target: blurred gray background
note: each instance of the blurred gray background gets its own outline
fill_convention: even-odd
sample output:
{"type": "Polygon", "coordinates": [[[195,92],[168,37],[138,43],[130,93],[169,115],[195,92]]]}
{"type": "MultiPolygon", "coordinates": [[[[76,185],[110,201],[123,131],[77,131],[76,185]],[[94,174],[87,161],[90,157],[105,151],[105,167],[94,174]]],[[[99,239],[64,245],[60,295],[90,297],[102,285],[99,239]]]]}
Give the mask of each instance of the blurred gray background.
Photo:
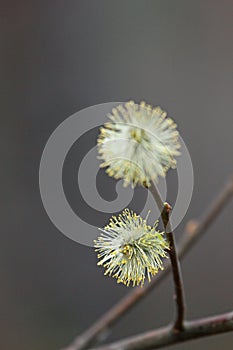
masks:
{"type": "MultiPolygon", "coordinates": [[[[145,100],[152,104],[164,107],[179,125],[179,129],[192,157],[195,179],[193,198],[186,216],[175,232],[178,238],[187,220],[198,217],[219,190],[232,171],[233,128],[232,109],[232,90],[233,86],[232,63],[232,19],[233,3],[229,0],[202,0],[116,1],[102,0],[101,1],[1,1],[1,135],[2,165],[0,267],[0,348],[6,350],[51,350],[61,348],[130,290],[118,284],[114,280],[103,276],[103,270],[96,266],[96,256],[92,249],[69,240],[52,225],[44,209],[39,195],[38,174],[40,158],[47,139],[56,127],[69,116],[79,110],[95,104],[112,101],[145,100]]],[[[182,263],[187,300],[189,318],[224,312],[232,308],[233,281],[232,276],[233,244],[232,201],[204,237],[194,248],[182,263]]],[[[172,287],[171,278],[168,278],[114,327],[110,340],[144,331],[168,323],[173,316],[172,287]]],[[[97,129],[78,142],[72,156],[68,160],[64,180],[67,193],[77,213],[79,209],[85,214],[85,219],[102,226],[109,219],[109,214],[96,218],[92,211],[83,204],[74,183],[73,172],[84,153],[96,141],[97,129]]],[[[177,346],[173,349],[232,349],[233,337],[230,333],[177,346]]],[[[115,183],[100,173],[98,185],[104,198],[111,201],[115,195],[115,183]]],[[[176,191],[176,176],[168,173],[169,201],[173,201],[176,191]]]]}

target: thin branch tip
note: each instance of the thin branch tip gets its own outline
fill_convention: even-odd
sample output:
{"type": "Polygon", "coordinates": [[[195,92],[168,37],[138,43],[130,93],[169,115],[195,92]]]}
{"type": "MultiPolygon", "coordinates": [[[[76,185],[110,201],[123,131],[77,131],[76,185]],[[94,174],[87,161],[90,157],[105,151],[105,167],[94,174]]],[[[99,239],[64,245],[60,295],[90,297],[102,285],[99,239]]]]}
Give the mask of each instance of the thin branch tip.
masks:
{"type": "MultiPolygon", "coordinates": [[[[175,334],[180,333],[184,328],[184,321],[186,305],[185,304],[185,296],[182,276],[180,264],[179,257],[177,253],[175,241],[174,237],[170,223],[170,213],[172,209],[171,205],[167,202],[165,202],[161,215],[168,242],[169,242],[170,249],[168,251],[171,263],[171,269],[172,269],[175,292],[176,313],[176,318],[172,329],[175,334]]],[[[158,197],[160,197],[159,191],[156,195],[155,192],[155,188],[152,194],[156,202],[158,197]]]]}

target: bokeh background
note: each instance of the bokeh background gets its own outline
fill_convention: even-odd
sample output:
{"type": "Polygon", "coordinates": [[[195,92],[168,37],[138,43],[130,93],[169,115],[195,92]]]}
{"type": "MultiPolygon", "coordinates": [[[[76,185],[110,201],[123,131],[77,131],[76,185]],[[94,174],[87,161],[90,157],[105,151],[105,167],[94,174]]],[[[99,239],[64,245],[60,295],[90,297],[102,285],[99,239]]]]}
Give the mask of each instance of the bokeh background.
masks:
{"type": "MultiPolygon", "coordinates": [[[[70,115],[88,106],[110,101],[143,100],[163,106],[175,119],[191,155],[194,169],[195,183],[192,201],[185,218],[175,233],[179,238],[187,220],[199,217],[232,172],[233,127],[232,106],[233,77],[232,72],[232,19],[233,5],[231,0],[201,0],[111,1],[107,0],[95,1],[86,0],[78,1],[3,1],[1,3],[1,136],[0,140],[2,153],[1,181],[0,296],[0,349],[39,350],[54,350],[62,347],[129,291],[126,287],[116,284],[114,280],[103,276],[102,268],[96,267],[96,257],[93,249],[73,242],[56,229],[50,221],[41,202],[38,181],[38,173],[41,154],[47,140],[55,128],[70,115]]],[[[188,318],[199,317],[224,312],[232,308],[233,281],[232,276],[233,244],[232,201],[202,239],[192,250],[182,263],[188,308],[188,318]]],[[[109,340],[115,339],[166,324],[173,318],[172,279],[168,278],[115,326],[109,340]]],[[[82,154],[95,142],[97,134],[95,130],[78,142],[66,172],[65,183],[67,191],[75,211],[84,210],[87,220],[103,226],[108,219],[109,213],[96,221],[92,211],[81,205],[81,198],[73,178],[82,154]]],[[[229,334],[175,346],[174,349],[232,349],[233,337],[229,334]]],[[[115,183],[110,181],[102,174],[99,178],[99,186],[105,199],[111,202],[115,195],[115,183]]],[[[171,200],[175,192],[176,177],[169,173],[168,184],[171,200]]]]}

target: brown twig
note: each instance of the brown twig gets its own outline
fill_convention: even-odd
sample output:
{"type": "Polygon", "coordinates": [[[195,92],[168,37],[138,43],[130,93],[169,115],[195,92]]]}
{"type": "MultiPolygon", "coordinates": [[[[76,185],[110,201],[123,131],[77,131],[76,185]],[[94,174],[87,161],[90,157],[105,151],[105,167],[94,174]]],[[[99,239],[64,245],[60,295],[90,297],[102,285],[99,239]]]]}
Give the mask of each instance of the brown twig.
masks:
{"type": "Polygon", "coordinates": [[[185,301],[184,290],[181,271],[178,255],[176,250],[176,246],[174,236],[171,227],[169,219],[171,207],[168,203],[164,203],[164,208],[161,215],[163,222],[166,234],[170,247],[168,251],[171,263],[171,268],[172,270],[175,289],[175,293],[174,297],[176,304],[177,313],[175,322],[173,327],[175,332],[180,332],[183,328],[184,319],[185,315],[185,301]]]}
{"type": "Polygon", "coordinates": [[[168,326],[131,337],[125,339],[120,341],[98,347],[91,350],[146,350],[162,348],[166,346],[172,345],[183,342],[199,338],[233,331],[233,312],[230,312],[212,317],[199,319],[192,321],[186,322],[182,331],[178,333],[174,333],[172,326],[168,326]]]}
{"type": "Polygon", "coordinates": [[[149,189],[159,209],[163,223],[167,239],[169,243],[170,249],[168,250],[169,258],[170,256],[171,267],[175,289],[175,293],[174,298],[176,303],[176,307],[177,311],[175,323],[173,328],[175,332],[179,332],[183,329],[183,325],[185,312],[185,302],[183,282],[182,277],[178,254],[177,254],[175,241],[172,228],[171,229],[170,216],[171,206],[167,203],[163,203],[162,199],[156,186],[153,182],[149,189]]]}
{"type": "MultiPolygon", "coordinates": [[[[150,284],[146,284],[141,288],[136,288],[123,298],[107,312],[103,315],[87,330],[76,338],[71,345],[63,350],[81,350],[85,349],[99,339],[104,332],[106,331],[129,310],[144,297],[159,283],[167,276],[171,269],[171,265],[167,262],[163,272],[158,274],[156,278],[154,278],[150,284]]],[[[218,196],[213,201],[211,205],[207,210],[199,221],[192,221],[187,224],[185,232],[181,240],[178,245],[178,252],[179,258],[182,258],[190,248],[201,236],[218,216],[229,201],[233,194],[233,177],[228,181],[225,185],[218,196]]]]}

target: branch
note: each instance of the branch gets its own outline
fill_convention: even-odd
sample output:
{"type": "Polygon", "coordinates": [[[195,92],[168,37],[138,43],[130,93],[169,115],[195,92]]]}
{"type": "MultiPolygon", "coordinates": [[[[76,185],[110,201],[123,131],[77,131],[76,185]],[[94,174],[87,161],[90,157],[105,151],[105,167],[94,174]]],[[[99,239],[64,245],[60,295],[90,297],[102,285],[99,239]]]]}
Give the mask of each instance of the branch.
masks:
{"type": "MultiPolygon", "coordinates": [[[[144,297],[159,283],[167,276],[171,269],[171,264],[165,264],[163,272],[158,274],[156,278],[153,279],[151,283],[145,285],[141,288],[136,288],[123,298],[108,311],[104,314],[88,329],[83,333],[75,338],[72,344],[63,350],[84,350],[94,342],[99,340],[102,334],[106,331],[129,310],[144,297]]],[[[233,195],[233,177],[228,181],[225,185],[218,196],[213,201],[209,209],[207,210],[199,221],[191,221],[187,224],[185,232],[178,246],[178,255],[181,259],[193,245],[215,220],[230,200],[233,195]]]]}
{"type": "Polygon", "coordinates": [[[185,313],[185,303],[184,290],[181,271],[178,255],[176,251],[176,247],[174,238],[169,219],[170,212],[171,208],[169,204],[165,202],[164,208],[161,214],[165,230],[170,247],[168,251],[171,263],[171,268],[173,273],[173,277],[175,288],[175,298],[177,311],[176,320],[174,324],[174,331],[179,332],[183,329],[183,325],[185,313]]]}
{"type": "Polygon", "coordinates": [[[171,267],[173,275],[173,279],[175,288],[175,293],[174,298],[176,302],[176,306],[177,312],[176,319],[174,325],[174,329],[177,333],[182,330],[183,326],[185,311],[185,305],[184,290],[181,271],[178,254],[177,254],[175,241],[171,226],[170,220],[170,216],[171,206],[167,203],[163,203],[162,199],[156,186],[153,182],[149,189],[159,209],[163,223],[167,239],[169,243],[170,248],[168,251],[171,263],[171,267]]]}
{"type": "Polygon", "coordinates": [[[92,349],[93,350],[115,350],[119,349],[124,350],[146,350],[162,348],[171,345],[199,338],[228,332],[233,331],[233,312],[230,312],[212,317],[199,319],[192,321],[186,322],[182,331],[176,334],[171,326],[165,327],[152,331],[147,332],[136,336],[127,338],[123,340],[92,349]]]}

